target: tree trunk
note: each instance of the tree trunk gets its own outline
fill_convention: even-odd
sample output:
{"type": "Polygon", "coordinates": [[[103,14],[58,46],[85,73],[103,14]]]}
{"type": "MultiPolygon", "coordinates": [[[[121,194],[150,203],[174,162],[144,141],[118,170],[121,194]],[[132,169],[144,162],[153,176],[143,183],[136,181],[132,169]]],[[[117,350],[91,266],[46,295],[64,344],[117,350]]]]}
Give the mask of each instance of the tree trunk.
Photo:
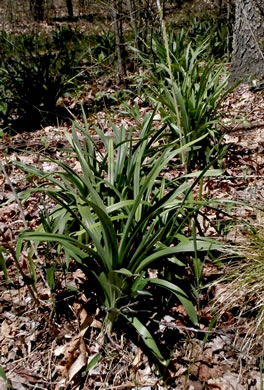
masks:
{"type": "Polygon", "coordinates": [[[71,19],[73,16],[73,11],[72,0],[66,0],[66,4],[68,12],[68,15],[71,19]]]}
{"type": "Polygon", "coordinates": [[[231,70],[232,71],[234,80],[246,78],[248,75],[261,76],[264,72],[264,4],[262,0],[236,0],[235,22],[234,26],[233,45],[232,63],[231,70]]]}
{"type": "Polygon", "coordinates": [[[37,21],[42,21],[44,18],[44,8],[43,6],[44,0],[30,0],[30,10],[32,14],[34,20],[37,21]]]}
{"type": "Polygon", "coordinates": [[[122,78],[122,77],[125,73],[125,66],[123,56],[122,43],[122,21],[120,17],[118,4],[118,0],[114,0],[113,2],[113,6],[112,10],[113,16],[114,31],[115,37],[116,52],[117,58],[117,81],[119,82],[122,78]]]}
{"type": "Polygon", "coordinates": [[[135,11],[133,9],[131,2],[131,0],[126,0],[126,3],[129,15],[131,26],[133,30],[134,36],[134,44],[136,49],[138,49],[138,34],[135,17],[135,11]]]}

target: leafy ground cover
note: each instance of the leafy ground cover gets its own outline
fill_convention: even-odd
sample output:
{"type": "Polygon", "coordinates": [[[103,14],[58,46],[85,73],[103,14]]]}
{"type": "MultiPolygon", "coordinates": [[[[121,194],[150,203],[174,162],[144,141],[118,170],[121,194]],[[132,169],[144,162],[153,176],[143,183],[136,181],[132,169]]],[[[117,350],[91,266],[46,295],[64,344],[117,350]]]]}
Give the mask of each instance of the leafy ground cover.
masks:
{"type": "MultiPolygon", "coordinates": [[[[82,388],[95,389],[127,388],[138,389],[154,388],[189,389],[216,388],[259,389],[261,378],[261,361],[259,351],[261,344],[257,342],[251,350],[243,348],[244,338],[250,328],[250,322],[246,312],[241,316],[236,310],[240,297],[233,305],[222,305],[222,315],[216,327],[209,327],[213,318],[211,299],[223,300],[227,293],[224,282],[201,290],[200,303],[201,307],[199,332],[189,323],[183,306],[178,301],[160,318],[156,314],[149,321],[156,325],[155,338],[175,347],[169,368],[166,384],[157,371],[155,363],[145,352],[144,345],[128,336],[125,330],[120,333],[118,328],[112,333],[110,341],[106,345],[102,331],[103,325],[103,314],[99,304],[95,312],[86,296],[80,290],[86,278],[82,270],[78,267],[56,278],[56,296],[52,293],[44,273],[42,253],[36,261],[37,287],[38,295],[32,295],[21,277],[17,273],[11,254],[6,258],[10,283],[7,290],[5,282],[1,286],[1,364],[14,389],[41,388],[78,388],[82,382],[82,388]],[[65,291],[65,285],[71,286],[71,290],[65,291]],[[81,375],[86,370],[89,375],[81,375]],[[31,297],[36,296],[38,303],[31,297]]],[[[239,201],[262,205],[262,177],[264,167],[262,155],[262,136],[263,98],[261,92],[254,93],[246,86],[241,86],[223,102],[226,114],[224,121],[227,131],[224,141],[231,146],[224,160],[225,177],[204,179],[203,197],[239,201]],[[241,113],[245,119],[241,122],[241,113]]],[[[41,168],[48,172],[53,171],[57,165],[49,161],[43,162],[38,156],[26,153],[30,146],[36,151],[60,160],[66,156],[70,167],[80,170],[78,162],[63,150],[69,146],[64,136],[64,128],[47,127],[32,134],[24,133],[2,140],[1,153],[5,168],[1,175],[1,192],[2,202],[28,186],[28,180],[37,180],[33,175],[27,177],[11,162],[15,160],[41,168]]],[[[1,208],[1,246],[14,248],[19,230],[25,226],[19,205],[14,202],[1,208]]],[[[43,210],[43,198],[37,193],[31,196],[22,207],[27,226],[33,229],[39,224],[39,210],[43,210]]],[[[233,208],[234,214],[257,225],[262,223],[262,213],[242,203],[233,208]]],[[[227,241],[238,242],[246,246],[249,238],[243,224],[238,222],[227,237],[227,241]]],[[[219,276],[223,271],[209,262],[203,271],[204,285],[219,276]]],[[[111,134],[110,117],[104,111],[97,114],[98,124],[105,135],[111,134]]],[[[132,119],[119,114],[115,116],[115,124],[131,126],[132,119]]],[[[21,269],[27,274],[28,268],[27,252],[22,253],[21,269]]],[[[142,106],[139,110],[141,117],[147,112],[151,113],[153,108],[142,106]]],[[[46,200],[45,207],[50,211],[54,206],[54,202],[46,200]]],[[[155,269],[148,269],[149,277],[155,277],[155,269]]],[[[211,210],[208,215],[214,221],[216,212],[211,210]]],[[[178,174],[175,169],[168,172],[172,177],[178,174]]],[[[248,299],[246,307],[252,305],[252,300],[248,299]]],[[[100,146],[98,135],[94,133],[95,138],[100,146]]],[[[211,231],[208,224],[208,235],[215,233],[211,231]]]]}

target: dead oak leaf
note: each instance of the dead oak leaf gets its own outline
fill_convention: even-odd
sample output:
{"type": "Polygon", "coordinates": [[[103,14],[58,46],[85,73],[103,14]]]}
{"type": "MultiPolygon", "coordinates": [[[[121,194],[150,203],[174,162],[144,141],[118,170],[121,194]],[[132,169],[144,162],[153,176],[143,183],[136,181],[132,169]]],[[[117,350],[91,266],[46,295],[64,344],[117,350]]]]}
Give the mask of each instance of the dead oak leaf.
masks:
{"type": "Polygon", "coordinates": [[[86,347],[83,338],[89,326],[87,326],[79,332],[79,334],[73,337],[72,340],[65,344],[63,348],[60,346],[57,347],[54,352],[55,356],[62,354],[64,356],[59,365],[59,367],[61,374],[67,381],[71,382],[76,375],[86,366],[88,361],[86,347]]]}

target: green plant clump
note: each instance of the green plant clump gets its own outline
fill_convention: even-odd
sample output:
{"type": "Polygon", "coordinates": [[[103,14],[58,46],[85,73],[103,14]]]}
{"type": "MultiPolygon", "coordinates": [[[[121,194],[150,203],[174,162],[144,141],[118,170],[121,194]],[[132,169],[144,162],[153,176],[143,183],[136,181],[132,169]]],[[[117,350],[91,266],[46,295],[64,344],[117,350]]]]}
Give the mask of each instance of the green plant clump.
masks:
{"type": "MultiPolygon", "coordinates": [[[[70,263],[70,259],[74,259],[87,275],[90,290],[86,292],[91,298],[99,300],[104,309],[107,334],[111,332],[116,321],[122,319],[131,324],[138,332],[149,349],[162,365],[168,365],[168,356],[164,357],[135,307],[143,298],[151,300],[156,289],[164,290],[164,298],[168,304],[170,294],[181,302],[193,324],[197,325],[198,319],[192,300],[191,285],[184,286],[180,278],[181,270],[186,265],[185,260],[188,253],[195,252],[195,259],[215,246],[213,242],[202,237],[196,237],[195,228],[191,238],[187,233],[197,215],[197,205],[193,200],[191,194],[194,183],[181,178],[172,180],[166,178],[167,163],[173,163],[176,156],[193,144],[189,143],[178,149],[176,141],[165,147],[155,146],[164,133],[165,125],[158,130],[152,127],[155,110],[152,115],[146,117],[142,125],[139,139],[133,139],[132,130],[113,126],[113,136],[105,136],[101,129],[96,129],[99,137],[99,145],[90,137],[87,121],[85,130],[77,124],[73,125],[72,135],[65,133],[71,148],[81,167],[81,174],[75,171],[62,161],[54,161],[58,166],[58,171],[48,174],[32,167],[17,163],[20,168],[45,180],[41,186],[31,189],[25,196],[32,192],[41,192],[49,197],[57,204],[51,212],[43,214],[42,225],[34,232],[21,232],[17,244],[17,260],[26,242],[46,243],[47,254],[56,251],[58,260],[65,260],[67,269],[70,263]],[[150,278],[148,272],[149,267],[157,269],[158,274],[156,278],[150,278]],[[83,145],[80,142],[80,135],[84,137],[83,145]]],[[[51,289],[55,287],[49,271],[49,281],[51,289]]]]}
{"type": "Polygon", "coordinates": [[[90,60],[91,64],[98,63],[103,63],[107,61],[107,60],[111,60],[113,61],[115,53],[115,41],[114,34],[111,32],[103,32],[100,34],[90,34],[88,38],[89,42],[90,50],[90,60]]]}
{"type": "Polygon", "coordinates": [[[147,94],[153,101],[162,103],[161,114],[161,120],[169,125],[172,139],[179,139],[181,146],[202,137],[200,141],[183,153],[182,158],[186,171],[189,171],[196,166],[204,167],[211,161],[217,157],[221,164],[221,157],[225,151],[221,144],[223,134],[218,123],[219,115],[218,109],[224,98],[235,86],[228,88],[228,77],[223,72],[223,66],[215,65],[213,60],[205,63],[202,56],[207,50],[209,43],[208,39],[195,48],[192,41],[186,39],[184,29],[176,34],[172,32],[168,38],[165,31],[165,43],[156,38],[152,43],[153,59],[142,54],[141,58],[149,70],[152,82],[148,86],[147,94]]]}
{"type": "Polygon", "coordinates": [[[209,39],[209,45],[204,55],[204,59],[211,57],[215,59],[221,59],[225,58],[229,60],[228,56],[232,51],[232,41],[231,37],[229,38],[228,34],[232,35],[228,30],[228,26],[227,21],[225,17],[213,17],[208,15],[202,18],[194,17],[190,17],[190,27],[187,32],[188,36],[191,40],[195,42],[196,46],[199,46],[205,39],[209,39]]]}
{"type": "Polygon", "coordinates": [[[0,36],[0,78],[1,82],[0,115],[0,121],[3,126],[14,127],[16,123],[19,130],[23,127],[30,130],[35,128],[41,124],[46,124],[54,121],[60,113],[56,104],[59,97],[63,96],[66,91],[73,88],[76,83],[80,82],[80,75],[84,78],[84,73],[80,71],[81,62],[80,64],[81,55],[84,50],[85,38],[83,34],[67,26],[63,26],[55,29],[51,34],[39,33],[30,34],[26,33],[18,35],[2,32],[0,36]]]}

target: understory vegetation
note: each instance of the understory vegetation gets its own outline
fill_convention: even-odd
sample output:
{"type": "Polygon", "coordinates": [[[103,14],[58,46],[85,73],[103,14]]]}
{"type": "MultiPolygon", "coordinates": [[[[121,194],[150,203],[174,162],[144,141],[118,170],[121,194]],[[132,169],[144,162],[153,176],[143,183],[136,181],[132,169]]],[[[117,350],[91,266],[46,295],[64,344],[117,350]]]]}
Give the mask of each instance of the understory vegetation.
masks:
{"type": "MultiPolygon", "coordinates": [[[[255,230],[248,240],[252,243],[250,252],[228,244],[226,236],[237,222],[232,215],[233,202],[214,199],[204,194],[204,183],[224,174],[227,147],[223,145],[222,103],[238,84],[231,86],[226,64],[230,58],[229,30],[223,19],[193,17],[186,27],[175,27],[168,33],[162,19],[144,41],[125,31],[126,72],[120,74],[115,70],[118,59],[114,34],[110,31],[86,33],[72,25],[62,24],[47,31],[18,33],[2,31],[0,35],[0,134],[3,141],[20,131],[31,131],[50,125],[63,125],[65,143],[58,158],[48,155],[49,146],[43,141],[43,153],[35,153],[36,161],[52,165],[51,171],[19,160],[11,162],[28,182],[23,191],[18,191],[8,182],[13,196],[2,202],[1,207],[16,201],[19,205],[24,226],[16,237],[15,245],[3,240],[0,249],[0,263],[7,290],[13,282],[6,259],[10,256],[47,324],[59,322],[58,307],[61,294],[72,295],[76,302],[82,293],[86,298],[86,309],[91,317],[99,319],[102,325],[98,333],[103,334],[104,346],[124,336],[141,347],[151,363],[155,365],[155,373],[166,383],[170,383],[176,343],[171,340],[169,331],[161,331],[168,315],[181,327],[194,330],[193,337],[203,341],[203,348],[232,300],[232,307],[243,306],[239,314],[242,323],[250,307],[257,301],[257,307],[251,310],[249,316],[256,318],[246,337],[245,348],[255,343],[248,336],[255,333],[259,341],[263,334],[263,297],[256,297],[256,288],[260,291],[264,288],[260,276],[263,272],[262,256],[263,236],[255,230]],[[23,216],[23,207],[37,193],[41,200],[36,228],[30,230],[23,216]],[[203,292],[220,283],[230,285],[230,293],[212,303],[212,313],[205,315],[203,310],[213,296],[203,292]],[[227,267],[227,273],[220,280],[205,276],[204,268],[211,266],[222,269],[230,257],[237,260],[227,267]],[[86,278],[76,287],[68,285],[68,277],[79,269],[86,278]],[[112,127],[106,131],[96,122],[96,114],[103,111],[108,117],[112,127]],[[47,300],[40,298],[39,279],[48,285],[50,295],[47,300]],[[117,115],[130,121],[130,125],[114,122],[117,115]],[[22,271],[21,260],[26,258],[26,271],[22,271]],[[235,290],[243,290],[243,297],[234,295],[235,290]]],[[[106,356],[103,346],[69,380],[82,385],[90,371],[106,356]]],[[[0,163],[3,176],[8,179],[8,157],[0,163]]],[[[190,374],[189,369],[186,374],[186,390],[190,374]]],[[[5,378],[4,370],[0,375],[5,378]]]]}

